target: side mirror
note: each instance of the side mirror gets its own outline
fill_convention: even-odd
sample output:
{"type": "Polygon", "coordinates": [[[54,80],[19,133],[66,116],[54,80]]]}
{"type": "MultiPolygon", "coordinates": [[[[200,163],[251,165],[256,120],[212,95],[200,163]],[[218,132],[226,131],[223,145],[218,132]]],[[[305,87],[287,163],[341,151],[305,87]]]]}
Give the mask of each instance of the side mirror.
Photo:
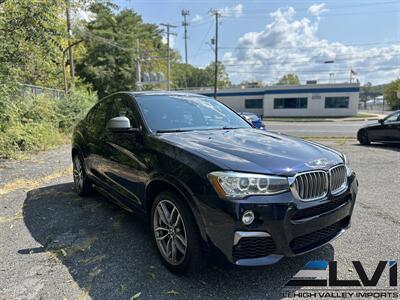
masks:
{"type": "Polygon", "coordinates": [[[385,123],[384,122],[384,119],[380,119],[377,121],[381,124],[385,123]]]}
{"type": "Polygon", "coordinates": [[[109,120],[107,124],[107,129],[117,132],[122,132],[137,131],[137,129],[135,128],[131,128],[130,120],[127,117],[123,116],[119,116],[121,117],[116,117],[109,120]]]}

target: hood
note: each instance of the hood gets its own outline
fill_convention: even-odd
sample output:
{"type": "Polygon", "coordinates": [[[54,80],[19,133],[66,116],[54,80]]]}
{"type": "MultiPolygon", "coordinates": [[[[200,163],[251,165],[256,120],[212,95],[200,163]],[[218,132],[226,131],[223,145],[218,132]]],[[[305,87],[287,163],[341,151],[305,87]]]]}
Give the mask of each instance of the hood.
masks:
{"type": "Polygon", "coordinates": [[[377,126],[381,126],[382,124],[375,120],[376,121],[369,121],[364,124],[363,124],[361,128],[364,128],[377,126]]]}
{"type": "Polygon", "coordinates": [[[257,129],[237,129],[233,130],[217,130],[197,131],[174,133],[163,133],[157,138],[197,155],[226,170],[256,173],[282,175],[290,176],[302,171],[321,169],[327,170],[334,165],[344,162],[340,153],[327,147],[312,142],[308,142],[303,140],[269,132],[262,131],[257,129]]]}

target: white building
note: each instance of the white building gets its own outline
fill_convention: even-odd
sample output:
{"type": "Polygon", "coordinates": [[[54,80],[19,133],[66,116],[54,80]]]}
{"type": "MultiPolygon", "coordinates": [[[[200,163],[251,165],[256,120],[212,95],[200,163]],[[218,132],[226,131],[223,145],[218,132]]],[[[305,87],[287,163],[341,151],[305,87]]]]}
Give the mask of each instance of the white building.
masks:
{"type": "MultiPolygon", "coordinates": [[[[354,116],[358,113],[359,93],[360,88],[358,84],[308,84],[306,85],[274,86],[268,86],[264,88],[226,89],[218,90],[217,99],[234,110],[240,112],[246,111],[251,112],[268,117],[323,117],[346,116],[354,116]]],[[[213,90],[193,90],[189,92],[197,93],[209,96],[213,96],[213,90]]]]}

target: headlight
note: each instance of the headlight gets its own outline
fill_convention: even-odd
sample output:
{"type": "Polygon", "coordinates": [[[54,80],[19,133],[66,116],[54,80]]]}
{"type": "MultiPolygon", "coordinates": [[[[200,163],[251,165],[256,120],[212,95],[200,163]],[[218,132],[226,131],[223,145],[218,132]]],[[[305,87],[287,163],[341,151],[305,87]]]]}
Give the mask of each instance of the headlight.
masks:
{"type": "Polygon", "coordinates": [[[345,154],[341,154],[343,155],[343,159],[346,169],[347,175],[348,177],[351,176],[352,172],[353,172],[350,166],[349,161],[346,155],[345,154]]]}
{"type": "Polygon", "coordinates": [[[281,193],[289,190],[288,178],[284,177],[274,176],[256,174],[252,174],[233,172],[221,172],[217,171],[209,173],[208,176],[209,180],[220,197],[224,198],[228,197],[237,198],[242,198],[251,195],[271,195],[281,193]]]}

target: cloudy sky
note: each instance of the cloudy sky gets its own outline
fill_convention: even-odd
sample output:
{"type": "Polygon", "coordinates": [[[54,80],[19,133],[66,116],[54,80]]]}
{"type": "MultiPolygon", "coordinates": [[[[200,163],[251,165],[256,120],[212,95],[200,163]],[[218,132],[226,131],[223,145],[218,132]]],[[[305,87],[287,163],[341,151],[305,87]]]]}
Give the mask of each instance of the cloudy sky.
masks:
{"type": "Polygon", "coordinates": [[[184,48],[181,9],[190,9],[189,23],[189,63],[203,67],[215,58],[209,41],[214,35],[215,22],[210,13],[210,9],[217,9],[222,15],[220,24],[219,59],[223,61],[232,81],[237,83],[243,80],[262,80],[269,84],[276,82],[278,78],[287,73],[293,72],[298,74],[302,82],[312,79],[328,83],[330,76],[334,76],[336,82],[349,81],[350,70],[354,70],[362,84],[369,81],[375,84],[384,83],[400,77],[400,1],[380,0],[357,0],[351,1],[339,0],[322,2],[305,0],[292,1],[262,0],[230,1],[218,1],[200,0],[196,1],[166,0],[117,0],[118,5],[122,8],[126,7],[131,8],[141,14],[146,22],[159,23],[167,22],[178,26],[175,31],[179,35],[173,39],[173,46],[184,58],[184,48]]]}

